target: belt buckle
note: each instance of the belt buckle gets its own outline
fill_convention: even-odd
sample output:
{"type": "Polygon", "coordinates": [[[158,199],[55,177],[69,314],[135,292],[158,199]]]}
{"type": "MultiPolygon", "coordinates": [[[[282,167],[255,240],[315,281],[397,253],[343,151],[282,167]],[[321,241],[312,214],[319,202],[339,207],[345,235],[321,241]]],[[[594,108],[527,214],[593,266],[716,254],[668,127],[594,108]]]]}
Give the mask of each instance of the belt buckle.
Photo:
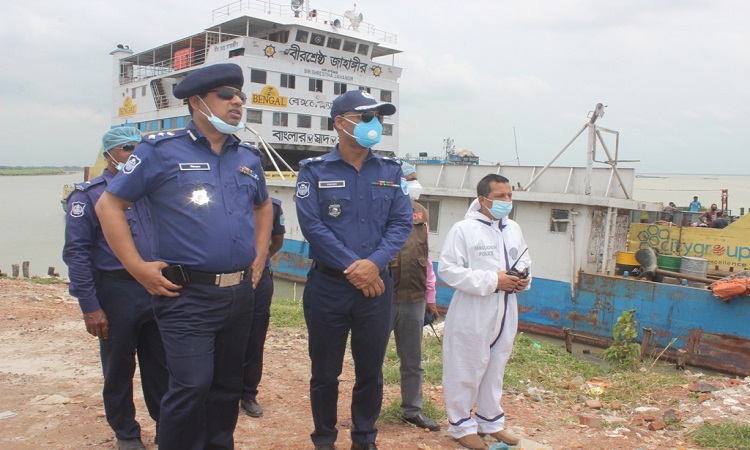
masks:
{"type": "Polygon", "coordinates": [[[234,286],[238,284],[243,280],[244,276],[244,272],[234,272],[236,273],[231,273],[217,274],[217,285],[220,287],[229,287],[234,286]]]}

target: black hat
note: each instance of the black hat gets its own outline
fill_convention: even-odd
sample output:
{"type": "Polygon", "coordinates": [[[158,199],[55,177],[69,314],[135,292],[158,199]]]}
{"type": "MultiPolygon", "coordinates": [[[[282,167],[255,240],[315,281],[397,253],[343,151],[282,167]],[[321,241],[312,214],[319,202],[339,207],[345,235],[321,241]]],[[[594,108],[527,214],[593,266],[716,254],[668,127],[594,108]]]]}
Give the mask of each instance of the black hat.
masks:
{"type": "Polygon", "coordinates": [[[363,90],[352,90],[345,93],[336,98],[332,103],[331,114],[332,119],[348,111],[366,111],[376,109],[382,114],[388,116],[392,115],[396,112],[396,108],[393,104],[384,102],[379,102],[369,93],[363,90]]]}
{"type": "Polygon", "coordinates": [[[174,96],[179,99],[184,99],[194,95],[198,95],[203,94],[212,89],[223,86],[230,86],[238,89],[242,89],[244,82],[244,78],[242,69],[239,65],[232,63],[225,63],[223,64],[216,64],[196,70],[183,79],[174,89],[174,96]]]}

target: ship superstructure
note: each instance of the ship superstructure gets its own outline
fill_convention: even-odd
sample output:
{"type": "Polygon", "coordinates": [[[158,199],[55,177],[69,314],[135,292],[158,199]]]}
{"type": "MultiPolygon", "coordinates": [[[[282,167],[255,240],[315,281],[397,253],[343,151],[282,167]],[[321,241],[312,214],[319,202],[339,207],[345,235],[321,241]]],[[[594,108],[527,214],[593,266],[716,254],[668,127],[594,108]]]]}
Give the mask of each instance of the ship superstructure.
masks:
{"type": "MultiPolygon", "coordinates": [[[[280,4],[265,1],[241,0],[212,11],[212,25],[199,33],[137,53],[121,44],[111,53],[114,57],[112,126],[128,125],[137,127],[143,134],[183,128],[190,120],[186,103],[173,95],[174,87],[192,71],[210,64],[233,62],[243,67],[245,79],[244,91],[248,96],[245,119],[248,127],[259,134],[293,167],[301,159],[330,151],[338,139],[329,118],[331,103],[335,97],[349,90],[363,88],[379,100],[399,104],[398,82],[402,69],[393,65],[398,49],[396,35],[378,29],[363,20],[363,15],[354,9],[338,14],[309,8],[303,1],[280,4]]],[[[398,113],[385,119],[380,151],[398,153],[398,113]]],[[[258,134],[249,131],[238,134],[243,140],[255,141],[258,134]]]]}

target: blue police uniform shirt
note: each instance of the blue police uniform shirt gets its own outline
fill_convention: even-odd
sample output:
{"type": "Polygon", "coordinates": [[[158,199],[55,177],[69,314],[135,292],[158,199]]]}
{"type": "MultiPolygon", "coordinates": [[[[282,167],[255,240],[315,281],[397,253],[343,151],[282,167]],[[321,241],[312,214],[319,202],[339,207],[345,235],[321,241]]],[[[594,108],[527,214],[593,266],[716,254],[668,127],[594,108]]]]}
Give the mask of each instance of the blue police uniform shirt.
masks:
{"type": "MultiPolygon", "coordinates": [[[[100,309],[94,282],[94,271],[103,271],[122,270],[123,266],[108,245],[103,234],[94,206],[114,177],[109,171],[105,170],[101,176],[82,184],[77,184],[75,190],[68,196],[65,235],[65,242],[63,250],[63,259],[69,268],[70,285],[69,290],[70,294],[78,299],[83,313],[88,313],[100,309]]],[[[151,261],[151,226],[147,202],[145,200],[134,204],[125,213],[136,248],[144,260],[151,261]]]]}
{"type": "Polygon", "coordinates": [[[326,266],[343,270],[358,259],[369,259],[383,271],[406,241],[412,229],[412,209],[400,165],[397,161],[370,152],[359,171],[342,159],[337,144],[331,153],[301,161],[296,190],[296,203],[298,219],[302,233],[310,245],[309,258],[326,266]]]}
{"type": "MultiPolygon", "coordinates": [[[[285,228],[285,223],[283,211],[281,207],[282,202],[278,199],[271,197],[273,212],[273,221],[271,235],[273,236],[284,235],[286,231],[285,228]]],[[[266,262],[265,267],[271,267],[271,256],[269,251],[266,262]]]]}
{"type": "Polygon", "coordinates": [[[107,191],[131,203],[145,196],[149,200],[153,230],[153,259],[173,264],[182,264],[193,270],[214,273],[228,273],[247,269],[256,257],[255,241],[254,206],[262,204],[268,196],[258,148],[242,142],[235,136],[228,136],[220,154],[214,153],[205,137],[192,122],[183,130],[147,135],[128,160],[121,174],[108,186],[107,191]]]}

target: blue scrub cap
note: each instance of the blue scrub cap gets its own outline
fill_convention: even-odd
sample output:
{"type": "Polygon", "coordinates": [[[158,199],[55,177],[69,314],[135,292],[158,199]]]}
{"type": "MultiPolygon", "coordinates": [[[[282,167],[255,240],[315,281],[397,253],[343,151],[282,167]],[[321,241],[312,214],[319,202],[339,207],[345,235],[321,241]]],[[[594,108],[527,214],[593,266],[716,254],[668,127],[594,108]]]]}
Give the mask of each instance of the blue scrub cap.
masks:
{"type": "Polygon", "coordinates": [[[401,166],[404,176],[407,176],[416,172],[415,167],[409,163],[408,162],[402,161],[401,166]]]}
{"type": "Polygon", "coordinates": [[[106,152],[117,146],[132,142],[136,142],[140,143],[142,136],[140,132],[137,128],[128,126],[126,127],[121,126],[110,129],[103,135],[102,140],[103,152],[106,152]]]}

